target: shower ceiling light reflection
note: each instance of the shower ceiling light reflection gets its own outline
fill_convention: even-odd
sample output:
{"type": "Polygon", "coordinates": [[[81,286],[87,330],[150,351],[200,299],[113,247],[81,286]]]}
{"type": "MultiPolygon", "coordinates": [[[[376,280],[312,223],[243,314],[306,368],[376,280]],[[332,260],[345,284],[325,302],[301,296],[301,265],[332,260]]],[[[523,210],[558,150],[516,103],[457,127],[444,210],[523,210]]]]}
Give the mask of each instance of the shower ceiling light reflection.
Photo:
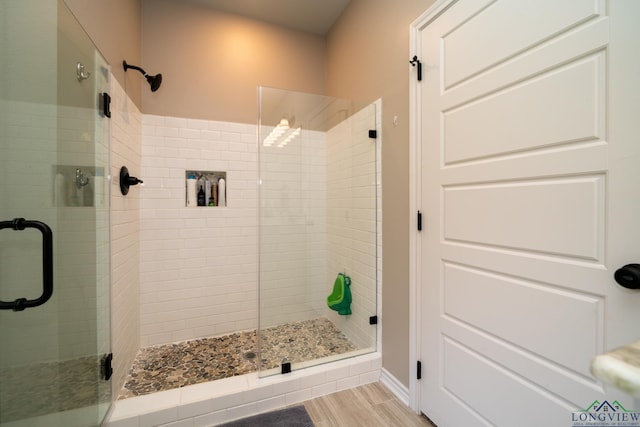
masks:
{"type": "Polygon", "coordinates": [[[301,128],[291,129],[289,125],[289,121],[285,118],[282,118],[279,123],[270,133],[263,141],[263,146],[269,147],[275,144],[279,149],[285,146],[301,133],[301,128]]]}

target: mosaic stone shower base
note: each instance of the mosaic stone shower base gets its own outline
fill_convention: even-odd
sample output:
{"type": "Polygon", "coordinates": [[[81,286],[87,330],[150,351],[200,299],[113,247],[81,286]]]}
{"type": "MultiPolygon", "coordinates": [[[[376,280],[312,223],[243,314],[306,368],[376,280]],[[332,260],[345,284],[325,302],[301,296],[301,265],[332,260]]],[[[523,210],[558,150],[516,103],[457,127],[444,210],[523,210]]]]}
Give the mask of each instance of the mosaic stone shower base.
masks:
{"type": "Polygon", "coordinates": [[[34,364],[18,367],[0,369],[0,424],[38,416],[92,406],[102,402],[109,402],[111,398],[110,384],[99,379],[100,371],[100,362],[97,357],[85,357],[71,360],[47,363],[34,364]]]}
{"type": "Polygon", "coordinates": [[[241,332],[228,335],[144,348],[139,351],[118,398],[122,399],[219,379],[246,374],[257,370],[260,356],[263,367],[267,369],[279,367],[283,362],[297,363],[319,358],[346,353],[357,349],[327,318],[291,323],[265,329],[262,333],[262,355],[257,354],[256,331],[241,332]]]}

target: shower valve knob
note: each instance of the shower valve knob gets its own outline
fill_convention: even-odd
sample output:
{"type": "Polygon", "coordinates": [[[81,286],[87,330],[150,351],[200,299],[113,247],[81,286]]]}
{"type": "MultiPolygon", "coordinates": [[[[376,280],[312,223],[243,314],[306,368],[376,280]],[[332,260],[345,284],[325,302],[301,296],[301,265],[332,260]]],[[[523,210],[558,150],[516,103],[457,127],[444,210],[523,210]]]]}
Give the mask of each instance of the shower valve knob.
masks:
{"type": "Polygon", "coordinates": [[[136,177],[129,176],[127,179],[127,183],[129,186],[134,185],[136,185],[140,183],[142,183],[144,182],[136,177]]]}
{"type": "Polygon", "coordinates": [[[120,171],[120,187],[122,195],[127,195],[129,191],[129,187],[135,185],[144,183],[138,177],[130,176],[127,167],[123,166],[120,171]]]}

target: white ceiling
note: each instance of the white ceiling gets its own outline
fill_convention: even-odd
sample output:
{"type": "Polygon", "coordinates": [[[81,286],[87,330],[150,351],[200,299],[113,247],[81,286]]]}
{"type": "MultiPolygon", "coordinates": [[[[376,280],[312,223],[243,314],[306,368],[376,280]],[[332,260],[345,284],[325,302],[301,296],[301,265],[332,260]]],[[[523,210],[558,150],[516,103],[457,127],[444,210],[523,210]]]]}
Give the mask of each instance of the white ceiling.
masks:
{"type": "Polygon", "coordinates": [[[351,0],[188,0],[192,2],[226,12],[240,15],[297,30],[320,35],[325,35],[351,0]]]}

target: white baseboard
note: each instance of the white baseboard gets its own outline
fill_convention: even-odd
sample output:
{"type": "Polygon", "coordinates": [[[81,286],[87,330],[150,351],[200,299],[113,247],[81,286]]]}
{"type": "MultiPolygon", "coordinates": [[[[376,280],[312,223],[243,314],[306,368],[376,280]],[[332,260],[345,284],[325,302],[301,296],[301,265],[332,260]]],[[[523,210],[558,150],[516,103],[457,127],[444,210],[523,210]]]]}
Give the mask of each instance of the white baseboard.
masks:
{"type": "Polygon", "coordinates": [[[409,407],[409,389],[405,386],[396,378],[391,374],[384,368],[381,368],[380,382],[385,386],[403,403],[409,407]]]}

